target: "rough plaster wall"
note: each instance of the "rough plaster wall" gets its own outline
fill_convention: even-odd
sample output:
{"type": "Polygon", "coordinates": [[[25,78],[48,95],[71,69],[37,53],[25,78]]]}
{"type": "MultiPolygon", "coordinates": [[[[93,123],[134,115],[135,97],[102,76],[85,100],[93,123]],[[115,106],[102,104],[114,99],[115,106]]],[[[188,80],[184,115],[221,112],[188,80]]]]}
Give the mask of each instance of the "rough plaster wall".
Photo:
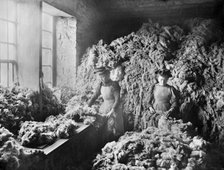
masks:
{"type": "Polygon", "coordinates": [[[80,0],[77,7],[78,14],[77,21],[77,65],[79,65],[81,60],[82,55],[84,54],[87,48],[98,42],[99,38],[97,35],[98,27],[100,18],[102,17],[101,15],[93,3],[92,5],[93,0],[86,0],[86,2],[80,0]]]}
{"type": "Polygon", "coordinates": [[[57,65],[56,71],[57,69],[56,77],[56,85],[60,87],[65,86],[71,87],[74,85],[76,72],[76,38],[77,22],[75,18],[59,18],[57,19],[56,28],[56,36],[57,50],[56,61],[57,65]]]}
{"type": "Polygon", "coordinates": [[[41,14],[40,7],[40,1],[38,0],[19,0],[18,3],[18,26],[17,39],[18,47],[17,45],[18,57],[18,72],[20,85],[22,86],[31,88],[35,90],[39,90],[39,69],[40,43],[40,39],[41,27],[40,18],[41,14]]]}

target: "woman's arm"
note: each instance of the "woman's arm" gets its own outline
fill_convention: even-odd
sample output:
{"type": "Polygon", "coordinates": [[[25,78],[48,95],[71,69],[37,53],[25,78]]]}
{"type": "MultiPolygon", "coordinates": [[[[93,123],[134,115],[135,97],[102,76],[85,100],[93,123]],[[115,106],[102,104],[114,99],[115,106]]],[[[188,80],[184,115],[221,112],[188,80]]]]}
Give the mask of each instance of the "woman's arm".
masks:
{"type": "Polygon", "coordinates": [[[101,89],[101,82],[97,87],[91,99],[89,100],[88,105],[90,108],[92,106],[95,101],[100,95],[101,91],[100,93],[101,89]]]}

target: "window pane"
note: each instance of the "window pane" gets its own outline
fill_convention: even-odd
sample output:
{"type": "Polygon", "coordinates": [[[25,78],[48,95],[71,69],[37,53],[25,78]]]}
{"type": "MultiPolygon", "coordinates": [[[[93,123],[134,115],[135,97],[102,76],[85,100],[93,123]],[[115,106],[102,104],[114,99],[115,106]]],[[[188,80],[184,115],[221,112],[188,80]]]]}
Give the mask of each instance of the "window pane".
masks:
{"type": "Polygon", "coordinates": [[[7,42],[7,22],[5,21],[0,20],[0,41],[5,42],[7,42]]]}
{"type": "Polygon", "coordinates": [[[42,69],[44,76],[44,82],[47,83],[52,82],[52,69],[49,67],[44,67],[43,65],[42,69]]]}
{"type": "Polygon", "coordinates": [[[12,43],[16,43],[16,28],[14,23],[8,23],[8,32],[9,36],[8,34],[9,41],[8,42],[12,43]]]}
{"type": "Polygon", "coordinates": [[[7,86],[7,65],[8,64],[4,63],[2,64],[1,65],[1,85],[6,86],[7,86]]]}
{"type": "Polygon", "coordinates": [[[9,45],[9,54],[8,52],[9,56],[9,59],[12,60],[16,60],[16,47],[13,45],[9,45]]]}
{"type": "Polygon", "coordinates": [[[52,65],[52,51],[47,49],[42,49],[42,65],[52,65]]]}
{"type": "Polygon", "coordinates": [[[47,14],[43,13],[42,14],[42,29],[45,30],[52,32],[53,24],[53,17],[47,14]]]}
{"type": "Polygon", "coordinates": [[[16,21],[16,1],[14,0],[8,0],[8,19],[11,21],[16,21]]]}
{"type": "Polygon", "coordinates": [[[8,58],[7,55],[8,55],[7,52],[7,44],[0,44],[0,59],[7,59],[8,58]]]}
{"type": "Polygon", "coordinates": [[[7,0],[0,0],[0,18],[7,19],[7,0]]]}
{"type": "Polygon", "coordinates": [[[52,48],[52,34],[44,31],[42,31],[42,36],[43,34],[42,39],[42,47],[48,48],[52,48]]]}
{"type": "MultiPolygon", "coordinates": [[[[16,23],[9,22],[2,20],[1,19],[7,19],[5,20],[16,22],[17,0],[0,0],[0,54],[0,59],[7,60],[16,60],[16,47],[17,46],[8,44],[11,43],[16,44],[16,23]]],[[[1,63],[0,66],[0,83],[5,86],[12,85],[15,74],[17,74],[13,64],[11,63],[1,63]]]]}
{"type": "Polygon", "coordinates": [[[13,83],[13,67],[12,69],[13,65],[14,64],[9,64],[9,85],[12,85],[13,83]]]}

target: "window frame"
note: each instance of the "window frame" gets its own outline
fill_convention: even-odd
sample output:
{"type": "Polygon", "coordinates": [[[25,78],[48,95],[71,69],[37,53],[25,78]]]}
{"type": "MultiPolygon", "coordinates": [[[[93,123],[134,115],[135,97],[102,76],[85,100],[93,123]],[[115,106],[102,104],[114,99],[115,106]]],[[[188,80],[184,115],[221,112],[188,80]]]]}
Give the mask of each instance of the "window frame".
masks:
{"type": "MultiPolygon", "coordinates": [[[[6,2],[6,18],[0,16],[0,21],[2,22],[6,22],[7,28],[7,40],[5,41],[0,40],[0,46],[3,44],[7,46],[6,58],[2,59],[3,56],[0,55],[0,84],[4,86],[6,84],[2,84],[2,77],[1,73],[2,69],[2,64],[7,64],[7,69],[6,86],[8,87],[16,82],[18,82],[18,53],[17,44],[18,44],[17,40],[18,20],[17,16],[18,12],[17,9],[18,1],[16,0],[5,0],[6,2]],[[9,1],[13,1],[15,4],[15,16],[14,21],[10,20],[9,15],[9,1]],[[15,43],[10,42],[9,37],[10,32],[9,31],[9,23],[13,24],[15,28],[14,39],[15,37],[15,43]],[[9,59],[9,49],[10,45],[15,47],[15,58],[13,59],[9,59]],[[10,82],[10,63],[12,67],[12,73],[11,77],[12,79],[11,81],[13,82],[10,82]]],[[[0,48],[0,52],[1,52],[1,48],[0,48]]]]}
{"type": "Polygon", "coordinates": [[[47,15],[51,17],[52,17],[52,27],[51,31],[47,30],[43,28],[43,21],[42,24],[42,30],[41,28],[42,34],[42,39],[41,52],[42,56],[41,69],[43,73],[43,68],[51,68],[51,73],[52,71],[51,77],[51,81],[49,82],[43,82],[46,83],[51,83],[52,87],[55,87],[56,85],[56,16],[53,15],[47,12],[42,10],[42,22],[43,20],[43,14],[47,15]],[[53,65],[45,64],[43,62],[43,50],[50,50],[52,55],[52,57],[51,64],[53,65]],[[51,34],[52,44],[50,48],[48,47],[44,47],[43,44],[43,34],[44,32],[50,34],[51,34]]]}

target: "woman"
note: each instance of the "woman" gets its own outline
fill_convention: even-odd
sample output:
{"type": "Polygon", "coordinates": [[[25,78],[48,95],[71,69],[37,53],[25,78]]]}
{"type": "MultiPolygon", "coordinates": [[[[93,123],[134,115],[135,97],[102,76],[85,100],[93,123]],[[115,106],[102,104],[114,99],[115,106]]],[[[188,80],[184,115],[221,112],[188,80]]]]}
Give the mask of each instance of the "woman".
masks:
{"type": "Polygon", "coordinates": [[[119,82],[115,82],[110,79],[110,71],[103,67],[101,67],[96,69],[95,73],[99,73],[98,74],[100,78],[100,82],[94,94],[88,103],[88,106],[91,107],[92,105],[99,96],[102,95],[104,101],[100,108],[99,112],[107,117],[106,134],[105,134],[107,139],[105,140],[111,140],[111,138],[115,138],[118,137],[124,133],[122,109],[120,105],[120,87],[118,83],[119,82]]]}
{"type": "Polygon", "coordinates": [[[170,117],[174,117],[178,118],[178,116],[176,113],[178,105],[178,97],[176,89],[174,87],[167,84],[168,79],[171,77],[171,74],[169,70],[164,69],[156,72],[157,77],[157,83],[152,86],[151,88],[149,97],[148,102],[149,106],[149,110],[151,114],[148,119],[149,119],[147,123],[145,121],[145,126],[147,127],[148,125],[153,126],[158,126],[158,121],[161,117],[162,116],[166,118],[170,117]]]}

